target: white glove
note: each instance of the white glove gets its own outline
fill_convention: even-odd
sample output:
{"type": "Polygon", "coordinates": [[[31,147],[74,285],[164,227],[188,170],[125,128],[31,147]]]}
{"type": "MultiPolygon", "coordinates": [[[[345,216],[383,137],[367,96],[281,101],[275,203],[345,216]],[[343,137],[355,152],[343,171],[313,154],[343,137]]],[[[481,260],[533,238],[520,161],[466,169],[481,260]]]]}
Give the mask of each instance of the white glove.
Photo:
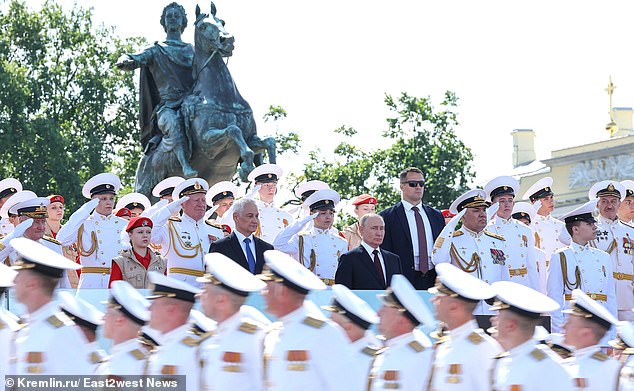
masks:
{"type": "Polygon", "coordinates": [[[170,202],[166,199],[165,199],[156,203],[149,208],[145,210],[141,213],[141,216],[152,218],[152,217],[155,213],[170,202]]]}
{"type": "Polygon", "coordinates": [[[315,219],[319,214],[320,213],[316,212],[304,218],[299,221],[301,225],[304,225],[309,222],[315,219]]]}
{"type": "Polygon", "coordinates": [[[536,214],[542,206],[542,204],[541,200],[537,200],[533,205],[533,206],[535,209],[536,214]]]}
{"type": "Polygon", "coordinates": [[[121,231],[120,236],[119,243],[122,250],[128,250],[132,249],[130,238],[128,233],[125,229],[121,231]]]}
{"type": "Polygon", "coordinates": [[[92,212],[98,205],[101,201],[97,198],[96,198],[87,202],[78,209],[71,217],[78,219],[84,220],[88,218],[92,212]]]}
{"type": "Polygon", "coordinates": [[[246,193],[244,197],[249,199],[253,199],[253,198],[258,191],[260,190],[261,186],[261,185],[257,184],[259,185],[254,186],[254,188],[248,193],[246,193]]]}
{"type": "Polygon", "coordinates": [[[498,202],[494,202],[488,209],[487,207],[487,220],[490,220],[494,218],[497,213],[499,209],[499,204],[498,202]]]}
{"type": "Polygon", "coordinates": [[[216,205],[212,207],[205,213],[204,219],[206,220],[209,219],[212,214],[218,209],[220,205],[216,205]]]}
{"type": "Polygon", "coordinates": [[[26,230],[31,227],[34,221],[31,217],[16,226],[12,232],[6,236],[0,241],[4,246],[8,247],[10,240],[16,238],[23,237],[26,230]]]}
{"type": "Polygon", "coordinates": [[[166,207],[170,212],[170,214],[173,214],[178,212],[181,210],[181,206],[182,204],[190,199],[190,197],[186,196],[185,197],[179,198],[179,199],[168,204],[166,207]]]}

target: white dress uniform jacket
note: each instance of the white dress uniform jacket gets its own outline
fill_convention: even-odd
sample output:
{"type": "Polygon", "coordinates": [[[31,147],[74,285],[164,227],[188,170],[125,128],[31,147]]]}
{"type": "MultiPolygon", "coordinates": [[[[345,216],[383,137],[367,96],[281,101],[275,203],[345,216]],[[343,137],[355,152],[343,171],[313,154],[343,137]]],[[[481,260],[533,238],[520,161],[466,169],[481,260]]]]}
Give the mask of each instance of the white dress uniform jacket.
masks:
{"type": "Polygon", "coordinates": [[[479,329],[474,319],[448,332],[444,340],[438,344],[435,350],[429,390],[450,390],[481,391],[490,390],[490,375],[494,362],[494,357],[502,353],[502,348],[495,340],[479,329]]]}
{"type": "Polygon", "coordinates": [[[197,390],[201,389],[201,372],[199,342],[199,338],[190,332],[191,324],[185,324],[161,336],[161,344],[153,354],[149,357],[148,375],[160,375],[164,378],[169,378],[169,375],[186,375],[186,390],[197,390]]]}
{"type": "Polygon", "coordinates": [[[573,381],[573,383],[578,389],[586,391],[593,391],[614,390],[621,366],[619,362],[603,353],[598,345],[588,347],[576,350],[570,358],[564,360],[563,365],[568,372],[573,381]]]}
{"type": "Polygon", "coordinates": [[[145,373],[148,362],[149,353],[139,340],[135,338],[112,346],[109,357],[97,369],[95,373],[98,375],[109,376],[111,375],[121,377],[125,375],[139,375],[145,373]]]}
{"type": "MultiPolygon", "coordinates": [[[[4,379],[4,376],[10,373],[10,358],[14,355],[15,351],[14,341],[15,333],[20,327],[17,316],[2,308],[0,308],[0,379],[4,379]]],[[[0,390],[5,390],[5,382],[1,381],[0,390]]]]}
{"type": "Polygon", "coordinates": [[[551,313],[551,333],[563,333],[564,315],[561,311],[567,308],[566,302],[572,299],[571,293],[573,289],[578,288],[584,291],[589,296],[603,305],[616,317],[616,308],[615,281],[612,276],[612,264],[607,254],[588,245],[582,246],[572,241],[570,246],[558,250],[551,256],[547,286],[547,295],[560,304],[561,309],[551,313]]]}
{"type": "Polygon", "coordinates": [[[306,302],[302,307],[283,317],[271,326],[265,337],[264,347],[265,388],[270,391],[331,391],[350,390],[350,372],[352,356],[347,338],[337,325],[324,318],[323,314],[310,310],[306,302]]]}
{"type": "MultiPolygon", "coordinates": [[[[497,281],[508,280],[510,275],[507,271],[508,252],[504,237],[485,230],[477,233],[464,227],[454,232],[452,237],[443,239],[440,244],[437,238],[432,255],[432,263],[436,265],[442,263],[450,263],[464,271],[473,275],[489,284],[497,281]]],[[[482,301],[474,311],[474,315],[491,315],[496,314],[482,301]]]]}
{"type": "Polygon", "coordinates": [[[492,389],[496,391],[509,390],[535,391],[552,390],[564,391],[573,390],[573,384],[571,378],[561,364],[558,356],[544,345],[539,345],[536,340],[532,339],[497,357],[493,373],[493,385],[492,389]]]}
{"type": "Polygon", "coordinates": [[[419,330],[415,329],[413,332],[404,334],[386,341],[386,348],[376,357],[371,370],[368,389],[372,391],[387,389],[414,390],[422,390],[427,385],[430,373],[432,356],[432,345],[429,339],[419,330]]]}
{"type": "Polygon", "coordinates": [[[76,241],[82,267],[78,285],[78,289],[87,288],[107,289],[109,280],[112,259],[116,257],[121,249],[120,238],[121,231],[125,230],[127,221],[112,214],[105,216],[95,211],[85,219],[73,214],[67,223],[59,231],[57,238],[63,245],[70,245],[76,241]]]}
{"type": "Polygon", "coordinates": [[[256,232],[256,236],[268,243],[272,244],[279,233],[294,222],[293,217],[287,212],[274,206],[274,203],[267,203],[256,198],[254,200],[258,206],[260,224],[259,228],[256,232]]]}
{"type": "Polygon", "coordinates": [[[496,215],[489,223],[487,227],[488,231],[504,237],[506,246],[507,254],[506,269],[509,275],[509,281],[515,282],[539,291],[540,289],[539,275],[537,261],[537,253],[535,249],[535,243],[534,236],[530,228],[524,224],[512,218],[508,219],[504,219],[496,215]]]}
{"type": "Polygon", "coordinates": [[[303,227],[300,221],[281,231],[273,243],[276,250],[282,251],[290,255],[296,259],[320,278],[328,285],[333,285],[340,255],[348,251],[348,246],[346,240],[329,229],[325,230],[316,228],[312,225],[307,231],[302,231],[303,227]]]}
{"type": "Polygon", "coordinates": [[[211,242],[224,237],[222,230],[203,218],[197,221],[184,213],[181,218],[169,218],[163,226],[154,226],[152,232],[152,242],[160,245],[162,252],[167,260],[167,276],[186,282],[193,286],[201,286],[195,279],[204,275],[204,256],[208,253],[211,242]]]}
{"type": "Polygon", "coordinates": [[[559,239],[562,232],[565,231],[565,224],[561,221],[555,218],[550,215],[544,216],[537,214],[535,219],[532,223],[532,227],[534,234],[536,246],[545,252],[548,260],[554,251],[565,246],[559,239]]]}
{"type": "Polygon", "coordinates": [[[620,370],[618,379],[618,383],[616,389],[618,391],[634,391],[634,355],[630,354],[631,355],[622,355],[622,360],[625,360],[620,370]]]}
{"type": "Polygon", "coordinates": [[[351,391],[367,391],[369,374],[376,354],[379,354],[382,348],[381,342],[376,338],[372,332],[366,331],[365,335],[357,341],[350,343],[351,350],[353,355],[352,360],[353,367],[350,369],[351,391]]]}
{"type": "Polygon", "coordinates": [[[244,316],[239,311],[231,317],[223,322],[219,323],[213,335],[205,341],[202,349],[204,390],[250,391],[263,390],[263,353],[264,325],[244,316]]]}
{"type": "Polygon", "coordinates": [[[1,218],[0,221],[0,237],[3,237],[11,233],[14,229],[14,225],[10,222],[8,218],[1,218]]]}
{"type": "MultiPolygon", "coordinates": [[[[37,242],[52,250],[64,256],[62,247],[61,242],[51,237],[45,236],[37,242]]],[[[70,282],[66,271],[65,270],[62,277],[61,277],[57,287],[63,289],[71,289],[70,282]]],[[[8,256],[11,264],[14,265],[18,259],[18,255],[16,251],[11,251],[8,256]]]]}
{"type": "Polygon", "coordinates": [[[25,317],[26,325],[18,331],[15,341],[16,362],[14,375],[87,375],[92,374],[93,368],[88,359],[90,352],[84,336],[80,329],[66,315],[61,312],[57,303],[51,302],[25,317]]]}
{"type": "Polygon", "coordinates": [[[591,244],[595,247],[608,253],[612,261],[613,273],[613,277],[616,281],[616,294],[618,303],[619,319],[622,320],[634,321],[634,314],[631,310],[634,306],[634,283],[633,279],[634,271],[634,227],[628,225],[618,220],[612,221],[599,215],[597,225],[597,239],[591,244]]]}

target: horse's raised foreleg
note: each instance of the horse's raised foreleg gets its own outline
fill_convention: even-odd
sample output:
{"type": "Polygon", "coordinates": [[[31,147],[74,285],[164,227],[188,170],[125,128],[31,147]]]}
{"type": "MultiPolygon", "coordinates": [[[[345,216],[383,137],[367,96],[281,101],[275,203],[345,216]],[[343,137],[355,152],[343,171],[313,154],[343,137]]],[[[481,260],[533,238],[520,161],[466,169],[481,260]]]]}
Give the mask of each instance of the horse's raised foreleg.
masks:
{"type": "Polygon", "coordinates": [[[218,143],[222,139],[233,142],[239,149],[241,163],[240,166],[241,176],[246,172],[245,176],[252,171],[254,167],[254,153],[248,146],[243,136],[242,131],[236,124],[236,116],[232,114],[227,114],[228,125],[223,129],[208,129],[203,138],[204,145],[212,145],[218,143]]]}

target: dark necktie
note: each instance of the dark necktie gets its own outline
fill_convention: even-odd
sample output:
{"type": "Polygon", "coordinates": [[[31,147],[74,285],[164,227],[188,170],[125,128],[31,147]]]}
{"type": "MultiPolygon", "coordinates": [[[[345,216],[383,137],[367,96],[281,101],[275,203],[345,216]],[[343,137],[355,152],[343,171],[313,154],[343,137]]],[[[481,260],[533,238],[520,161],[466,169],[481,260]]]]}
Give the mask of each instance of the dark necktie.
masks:
{"type": "Polygon", "coordinates": [[[419,208],[415,206],[411,208],[414,212],[418,237],[419,257],[419,269],[422,273],[426,273],[429,271],[428,260],[428,256],[426,236],[424,224],[419,208]]]}
{"type": "Polygon", "coordinates": [[[251,250],[250,245],[251,239],[249,238],[244,238],[245,248],[249,269],[251,273],[255,273],[255,269],[256,261],[251,250]]]}
{"type": "Polygon", "coordinates": [[[374,257],[374,264],[378,274],[382,282],[385,284],[385,279],[382,266],[378,255],[378,250],[375,249],[373,252],[374,257]]]}

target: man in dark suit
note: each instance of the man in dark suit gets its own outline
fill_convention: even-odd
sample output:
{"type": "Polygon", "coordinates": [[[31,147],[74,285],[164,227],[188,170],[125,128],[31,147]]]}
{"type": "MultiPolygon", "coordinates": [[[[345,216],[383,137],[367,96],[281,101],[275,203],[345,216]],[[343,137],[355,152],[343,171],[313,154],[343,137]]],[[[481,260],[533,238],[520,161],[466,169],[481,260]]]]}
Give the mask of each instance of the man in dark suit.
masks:
{"type": "Polygon", "coordinates": [[[359,222],[359,231],[363,240],[359,246],[341,255],[335,277],[335,283],[344,285],[353,290],[384,290],[390,285],[393,274],[402,274],[401,263],[397,255],[380,248],[385,234],[385,224],[381,216],[372,213],[362,216],[359,222]]]}
{"type": "Polygon", "coordinates": [[[427,289],[433,286],[435,282],[436,274],[430,259],[435,241],[445,225],[443,216],[441,212],[422,203],[425,182],[423,172],[417,168],[407,168],[399,175],[402,200],[391,207],[380,212],[385,222],[385,237],[382,247],[386,250],[397,254],[400,258],[404,274],[416,289],[420,290],[427,289]]]}
{"type": "Polygon", "coordinates": [[[261,274],[264,263],[264,258],[263,253],[268,250],[274,250],[272,245],[254,236],[253,233],[257,230],[259,219],[259,215],[257,204],[252,199],[244,198],[234,203],[233,208],[233,217],[235,224],[235,229],[230,235],[217,241],[211,243],[209,252],[218,252],[230,258],[240,265],[254,274],[261,274]]]}

